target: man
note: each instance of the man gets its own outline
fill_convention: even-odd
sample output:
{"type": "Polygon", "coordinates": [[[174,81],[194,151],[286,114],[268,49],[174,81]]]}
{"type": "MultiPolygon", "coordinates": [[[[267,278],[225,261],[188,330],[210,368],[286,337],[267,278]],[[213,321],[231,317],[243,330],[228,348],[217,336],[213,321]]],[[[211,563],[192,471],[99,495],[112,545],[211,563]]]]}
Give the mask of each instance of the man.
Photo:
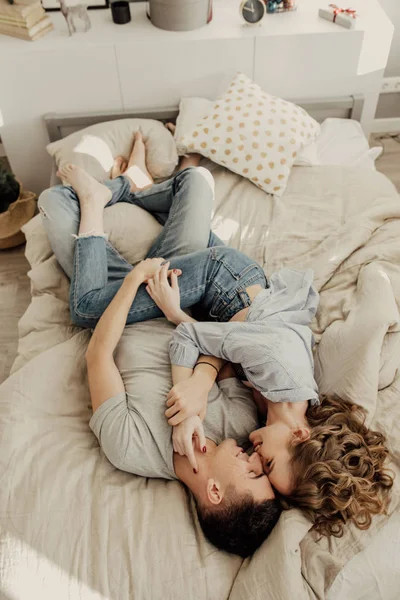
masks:
{"type": "MultiPolygon", "coordinates": [[[[251,555],[268,536],[279,518],[281,510],[257,453],[248,456],[240,447],[247,442],[249,433],[258,427],[257,410],[250,393],[235,377],[229,376],[210,388],[207,410],[203,423],[204,438],[200,428],[193,451],[196,467],[195,472],[192,458],[174,452],[174,433],[184,437],[185,429],[192,435],[193,421],[200,425],[200,417],[191,417],[172,429],[165,416],[165,402],[169,381],[164,377],[168,361],[168,346],[172,332],[172,327],[157,321],[157,335],[154,322],[139,324],[126,329],[114,359],[115,349],[124,330],[126,314],[123,309],[122,295],[117,294],[101,318],[92,336],[86,355],[90,390],[94,413],[90,425],[108,459],[119,469],[142,476],[179,480],[187,486],[194,496],[199,520],[205,535],[217,547],[244,557],[251,555]],[[141,341],[146,334],[146,346],[140,348],[135,338],[139,333],[141,341]]],[[[193,375],[200,383],[209,380],[211,385],[215,378],[211,367],[200,358],[193,375]]],[[[127,293],[134,282],[128,276],[121,289],[122,294],[127,293]]],[[[207,357],[207,361],[218,360],[207,357]]]]}

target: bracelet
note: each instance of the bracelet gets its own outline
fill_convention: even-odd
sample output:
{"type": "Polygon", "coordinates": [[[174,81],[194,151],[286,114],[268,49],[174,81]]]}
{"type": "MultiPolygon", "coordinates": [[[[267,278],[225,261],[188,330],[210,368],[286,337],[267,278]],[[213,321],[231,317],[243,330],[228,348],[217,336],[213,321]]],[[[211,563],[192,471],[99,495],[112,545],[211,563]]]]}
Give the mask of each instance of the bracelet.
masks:
{"type": "Polygon", "coordinates": [[[199,365],[204,364],[208,365],[212,367],[216,370],[217,374],[219,374],[219,371],[217,367],[211,363],[204,361],[199,361],[201,362],[197,362],[194,368],[195,368],[199,365]]]}

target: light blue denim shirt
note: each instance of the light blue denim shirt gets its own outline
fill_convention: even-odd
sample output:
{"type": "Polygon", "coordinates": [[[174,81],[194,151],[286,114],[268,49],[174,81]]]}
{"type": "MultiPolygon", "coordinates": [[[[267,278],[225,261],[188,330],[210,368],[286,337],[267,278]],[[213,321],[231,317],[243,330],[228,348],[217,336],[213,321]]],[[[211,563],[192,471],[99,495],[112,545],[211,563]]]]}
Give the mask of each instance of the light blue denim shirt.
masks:
{"type": "Polygon", "coordinates": [[[269,287],[258,294],[249,308],[246,320],[242,322],[204,322],[180,324],[175,331],[169,347],[171,363],[175,365],[193,368],[200,354],[215,356],[241,365],[248,381],[268,399],[274,402],[294,402],[310,400],[311,404],[319,404],[318,389],[314,378],[313,343],[313,335],[309,325],[318,307],[319,297],[312,285],[314,272],[310,269],[300,271],[287,268],[283,268],[268,279],[269,287]]]}

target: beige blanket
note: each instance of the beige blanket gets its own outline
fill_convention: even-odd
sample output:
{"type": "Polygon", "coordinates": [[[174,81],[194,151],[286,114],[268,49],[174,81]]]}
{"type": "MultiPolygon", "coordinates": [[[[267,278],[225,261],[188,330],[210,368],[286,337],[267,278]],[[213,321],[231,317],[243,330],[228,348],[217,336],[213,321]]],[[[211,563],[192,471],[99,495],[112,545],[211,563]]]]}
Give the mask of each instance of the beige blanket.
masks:
{"type": "MultiPolygon", "coordinates": [[[[342,538],[319,539],[299,511],[286,512],[269,538],[251,559],[243,560],[214,550],[201,534],[191,499],[179,483],[144,479],[117,471],[102,454],[88,424],[91,413],[85,369],[84,354],[90,333],[70,326],[68,310],[68,283],[52,254],[38,216],[24,228],[28,241],[26,253],[31,264],[32,302],[19,324],[19,353],[9,379],[0,387],[0,583],[4,599],[158,600],[165,599],[188,600],[302,600],[397,599],[400,586],[400,523],[398,481],[388,516],[376,517],[367,533],[348,526],[342,538]]],[[[216,180],[216,208],[212,227],[221,238],[263,263],[267,275],[282,266],[313,267],[322,302],[313,327],[317,339],[316,372],[321,391],[336,393],[367,406],[370,424],[386,433],[398,474],[400,465],[400,344],[398,307],[400,298],[400,198],[387,178],[373,171],[336,167],[294,168],[286,194],[278,201],[237,176],[211,164],[216,180]]],[[[137,366],[137,374],[125,384],[144,394],[151,386],[169,387],[170,378],[166,344],[172,329],[163,319],[126,328],[116,356],[121,366],[128,360],[137,366]]],[[[118,205],[106,210],[106,222],[112,241],[130,262],[138,261],[160,227],[135,207],[118,205]],[[132,241],[140,241],[141,251],[132,241]]]]}

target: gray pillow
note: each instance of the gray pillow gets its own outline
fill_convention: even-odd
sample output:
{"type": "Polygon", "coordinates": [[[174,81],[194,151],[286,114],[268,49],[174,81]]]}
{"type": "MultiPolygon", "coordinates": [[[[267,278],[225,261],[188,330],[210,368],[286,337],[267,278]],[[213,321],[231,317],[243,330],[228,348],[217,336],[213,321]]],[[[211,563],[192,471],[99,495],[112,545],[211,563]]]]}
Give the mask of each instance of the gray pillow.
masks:
{"type": "Polygon", "coordinates": [[[73,163],[82,167],[99,181],[109,178],[114,158],[119,155],[123,155],[128,159],[132,148],[134,133],[139,130],[142,132],[146,148],[146,163],[149,171],[154,179],[161,179],[171,176],[178,162],[178,157],[174,138],[161,122],[149,119],[136,119],[132,118],[99,123],[76,132],[58,141],[51,143],[47,146],[47,151],[54,158],[57,168],[67,163],[73,163]]]}

